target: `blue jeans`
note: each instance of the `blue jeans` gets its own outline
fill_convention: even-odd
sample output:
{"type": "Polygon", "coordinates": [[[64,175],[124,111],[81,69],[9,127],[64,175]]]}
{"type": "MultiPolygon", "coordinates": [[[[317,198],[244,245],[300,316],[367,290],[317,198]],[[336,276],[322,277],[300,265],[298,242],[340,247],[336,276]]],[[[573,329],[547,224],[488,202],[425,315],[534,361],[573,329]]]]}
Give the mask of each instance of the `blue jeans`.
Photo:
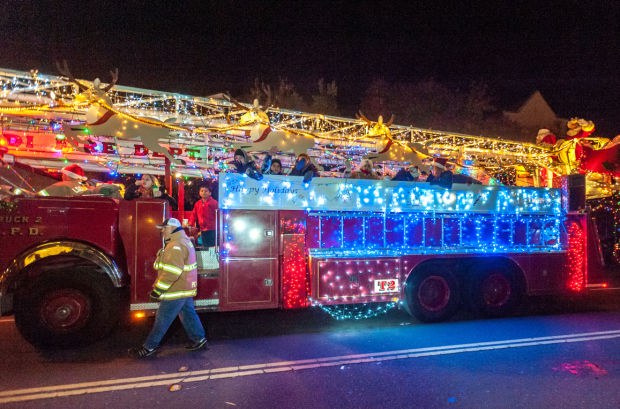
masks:
{"type": "Polygon", "coordinates": [[[216,245],[215,240],[215,230],[208,230],[204,231],[201,231],[202,245],[202,247],[213,247],[216,245]]]}
{"type": "Polygon", "coordinates": [[[150,350],[156,348],[178,314],[185,331],[192,342],[197,342],[205,338],[205,332],[200,320],[194,308],[193,298],[190,297],[173,300],[161,300],[156,316],[155,323],[144,344],[144,347],[150,350]]]}

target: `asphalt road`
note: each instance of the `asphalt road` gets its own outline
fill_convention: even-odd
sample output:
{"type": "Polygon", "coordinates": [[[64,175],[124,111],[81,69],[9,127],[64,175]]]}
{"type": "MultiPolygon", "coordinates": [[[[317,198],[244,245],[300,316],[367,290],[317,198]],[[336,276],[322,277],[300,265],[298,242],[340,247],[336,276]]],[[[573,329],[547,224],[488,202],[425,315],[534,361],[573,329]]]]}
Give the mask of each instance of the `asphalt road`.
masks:
{"type": "Polygon", "coordinates": [[[126,348],[140,343],[150,328],[151,321],[121,327],[109,337],[89,347],[58,351],[37,351],[21,338],[10,318],[0,318],[0,406],[10,408],[331,408],[620,408],[620,303],[615,295],[604,298],[577,302],[569,300],[530,300],[515,317],[485,320],[463,313],[446,323],[422,325],[396,309],[378,318],[360,321],[335,321],[320,310],[278,312],[266,311],[201,315],[211,341],[209,351],[184,352],[185,335],[179,324],[173,327],[156,357],[138,361],[126,357],[126,348]]]}

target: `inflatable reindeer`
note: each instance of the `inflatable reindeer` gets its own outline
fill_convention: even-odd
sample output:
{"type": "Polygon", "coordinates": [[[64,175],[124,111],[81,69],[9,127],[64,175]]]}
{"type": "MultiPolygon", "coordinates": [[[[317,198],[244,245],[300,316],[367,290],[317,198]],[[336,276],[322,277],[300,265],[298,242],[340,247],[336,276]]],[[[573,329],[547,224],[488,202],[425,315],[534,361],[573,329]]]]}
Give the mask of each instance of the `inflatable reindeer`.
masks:
{"type": "Polygon", "coordinates": [[[241,116],[238,122],[240,127],[244,129],[248,138],[247,143],[241,143],[240,146],[249,146],[251,151],[265,151],[276,145],[278,152],[285,152],[304,153],[315,146],[314,138],[311,134],[289,129],[285,130],[275,128],[271,126],[269,116],[260,108],[259,101],[255,99],[251,108],[248,108],[229,97],[228,98],[235,107],[246,112],[241,116]]]}
{"type": "Polygon", "coordinates": [[[73,83],[77,85],[80,91],[78,98],[89,102],[90,106],[86,115],[86,124],[82,126],[69,125],[65,124],[64,128],[67,138],[73,145],[77,146],[77,142],[86,142],[79,139],[79,135],[101,135],[131,140],[140,139],[143,145],[150,151],[165,155],[170,161],[178,163],[180,161],[174,159],[167,149],[159,144],[160,139],[168,137],[169,131],[169,121],[174,121],[174,117],[164,122],[148,118],[138,117],[118,111],[114,108],[113,103],[107,94],[116,84],[118,79],[118,69],[111,71],[112,81],[103,88],[98,77],[93,82],[93,87],[88,87],[75,78],[69,70],[67,63],[63,61],[63,66],[57,63],[57,67],[60,73],[68,78],[73,83]]]}
{"type": "Polygon", "coordinates": [[[394,119],[393,115],[387,123],[383,123],[383,116],[379,116],[377,122],[370,121],[361,111],[356,117],[365,122],[370,129],[364,136],[376,139],[375,146],[375,152],[371,152],[367,156],[376,162],[387,161],[391,161],[407,163],[418,166],[423,166],[422,159],[428,157],[427,150],[423,145],[414,143],[408,143],[394,139],[391,134],[390,128],[394,119]]]}

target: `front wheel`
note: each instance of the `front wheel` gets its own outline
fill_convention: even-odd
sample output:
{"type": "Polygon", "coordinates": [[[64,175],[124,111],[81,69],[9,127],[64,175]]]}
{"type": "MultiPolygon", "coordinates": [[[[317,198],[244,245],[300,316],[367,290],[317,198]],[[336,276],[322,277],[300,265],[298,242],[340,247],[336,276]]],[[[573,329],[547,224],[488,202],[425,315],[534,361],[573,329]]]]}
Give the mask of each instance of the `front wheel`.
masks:
{"type": "Polygon", "coordinates": [[[18,292],[15,305],[15,323],[23,337],[35,346],[76,346],[91,342],[107,334],[119,320],[119,293],[105,276],[89,269],[79,268],[72,272],[50,272],[38,278],[34,283],[18,292]]]}
{"type": "Polygon", "coordinates": [[[457,311],[459,303],[459,297],[458,282],[450,271],[441,271],[438,266],[436,270],[425,270],[416,273],[407,285],[406,295],[409,308],[414,316],[421,321],[426,322],[436,322],[443,321],[449,318],[457,311]]]}

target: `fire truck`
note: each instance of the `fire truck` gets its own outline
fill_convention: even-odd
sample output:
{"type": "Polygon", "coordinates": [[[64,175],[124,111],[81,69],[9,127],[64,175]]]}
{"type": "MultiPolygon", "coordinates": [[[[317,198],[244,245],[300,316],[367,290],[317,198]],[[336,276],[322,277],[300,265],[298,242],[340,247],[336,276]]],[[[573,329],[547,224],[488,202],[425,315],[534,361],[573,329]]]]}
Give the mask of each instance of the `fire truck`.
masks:
{"type": "MultiPolygon", "coordinates": [[[[198,295],[194,301],[198,311],[232,311],[262,309],[285,309],[370,303],[395,303],[423,322],[445,321],[461,307],[468,307],[491,317],[508,315],[525,295],[580,293],[612,287],[598,244],[597,229],[568,180],[564,189],[453,184],[451,190],[426,183],[316,178],[305,184],[300,177],[266,176],[259,180],[232,173],[221,173],[219,179],[219,200],[217,242],[218,265],[200,265],[206,249],[197,248],[199,262],[198,295]]],[[[73,345],[98,339],[110,331],[125,313],[138,318],[154,313],[159,306],[147,297],[157,274],[152,265],[162,242],[155,226],[172,213],[164,200],[148,199],[129,201],[98,197],[15,197],[0,209],[0,236],[4,244],[0,257],[0,314],[14,314],[16,326],[24,337],[34,345],[73,345]]]]}

